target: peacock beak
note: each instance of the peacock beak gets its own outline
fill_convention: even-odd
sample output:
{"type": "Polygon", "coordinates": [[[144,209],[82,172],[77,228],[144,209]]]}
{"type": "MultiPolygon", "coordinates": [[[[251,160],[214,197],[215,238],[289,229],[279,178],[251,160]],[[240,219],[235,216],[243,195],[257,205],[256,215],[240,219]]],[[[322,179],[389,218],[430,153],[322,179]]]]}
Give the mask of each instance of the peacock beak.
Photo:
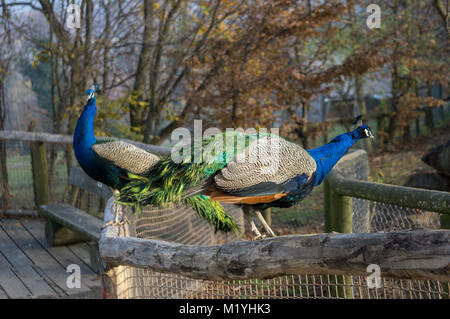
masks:
{"type": "Polygon", "coordinates": [[[93,93],[92,91],[87,97],[87,101],[91,100],[95,95],[94,91],[93,93]]]}

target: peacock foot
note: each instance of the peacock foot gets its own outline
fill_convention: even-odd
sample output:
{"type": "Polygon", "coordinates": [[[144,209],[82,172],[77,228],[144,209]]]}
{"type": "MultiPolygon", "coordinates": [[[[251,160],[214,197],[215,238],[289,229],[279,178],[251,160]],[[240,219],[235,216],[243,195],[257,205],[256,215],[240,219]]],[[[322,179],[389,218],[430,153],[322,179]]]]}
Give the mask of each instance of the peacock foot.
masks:
{"type": "Polygon", "coordinates": [[[275,233],[274,232],[267,223],[262,215],[259,211],[255,211],[257,218],[259,219],[263,226],[266,231],[267,232],[269,237],[276,237],[275,233]]]}
{"type": "Polygon", "coordinates": [[[111,220],[104,224],[101,229],[103,229],[110,226],[115,226],[119,227],[124,225],[126,224],[130,224],[130,222],[126,216],[124,216],[122,221],[115,221],[111,220]]]}
{"type": "Polygon", "coordinates": [[[267,235],[266,235],[258,234],[260,235],[255,235],[252,239],[251,237],[251,241],[254,241],[263,239],[267,237],[267,235]]]}

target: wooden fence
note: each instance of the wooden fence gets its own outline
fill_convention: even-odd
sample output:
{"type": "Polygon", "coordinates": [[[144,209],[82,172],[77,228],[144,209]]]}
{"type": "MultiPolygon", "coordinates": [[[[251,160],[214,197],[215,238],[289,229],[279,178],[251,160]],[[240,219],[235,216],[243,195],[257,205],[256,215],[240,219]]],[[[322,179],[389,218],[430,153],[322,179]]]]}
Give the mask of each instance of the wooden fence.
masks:
{"type": "MultiPolygon", "coordinates": [[[[326,296],[353,298],[356,294],[354,282],[367,275],[367,266],[374,263],[381,268],[381,277],[394,280],[393,285],[420,286],[420,280],[425,280],[428,286],[438,286],[440,298],[448,297],[448,282],[450,278],[450,232],[442,222],[441,229],[412,229],[382,233],[378,232],[370,233],[369,225],[372,213],[367,203],[359,203],[366,215],[358,216],[366,228],[359,228],[359,233],[352,233],[355,226],[355,212],[352,201],[362,199],[383,203],[386,195],[386,203],[403,207],[411,207],[447,215],[450,211],[450,193],[414,189],[397,186],[372,183],[343,177],[347,167],[362,165],[361,171],[366,173],[367,155],[364,151],[358,150],[346,155],[327,180],[325,191],[325,222],[328,232],[340,232],[303,236],[298,235],[284,236],[251,242],[243,241],[207,246],[162,241],[157,238],[137,237],[132,225],[110,226],[103,230],[100,242],[100,253],[105,264],[105,277],[110,289],[119,292],[114,296],[130,298],[154,298],[180,296],[182,285],[196,286],[191,292],[204,298],[214,297],[214,293],[204,292],[210,286],[225,287],[240,290],[241,285],[235,281],[256,282],[255,288],[264,291],[260,297],[270,296],[267,286],[279,291],[289,290],[288,284],[276,284],[277,280],[291,276],[320,276],[321,287],[335,287],[337,291],[326,296]]],[[[111,221],[116,211],[111,199],[105,210],[105,222],[111,221]]],[[[229,292],[226,297],[239,298],[249,295],[229,292]]],[[[117,213],[128,215],[119,204],[117,213]]],[[[305,286],[314,289],[318,287],[316,283],[305,286]]],[[[146,224],[150,229],[153,224],[146,224]]],[[[184,231],[179,237],[185,236],[184,231]]]]}
{"type": "MultiPolygon", "coordinates": [[[[343,234],[320,234],[309,236],[285,236],[253,242],[238,242],[215,246],[192,246],[143,238],[123,237],[127,232],[113,226],[108,227],[103,231],[99,249],[105,264],[105,273],[118,267],[136,267],[156,273],[170,273],[176,276],[183,275],[196,280],[245,280],[255,277],[259,280],[292,274],[336,274],[335,279],[328,281],[327,285],[339,285],[335,296],[353,296],[354,288],[351,283],[355,275],[365,276],[367,264],[375,263],[381,267],[383,277],[394,278],[441,281],[443,295],[448,296],[450,252],[449,229],[450,193],[415,189],[405,187],[372,183],[343,174],[347,165],[362,165],[366,179],[367,156],[364,151],[359,150],[346,155],[346,160],[339,163],[326,180],[324,189],[325,231],[343,234]],[[355,203],[357,199],[440,213],[440,229],[405,230],[386,233],[370,233],[368,228],[353,234],[355,226],[355,203]]],[[[45,143],[72,143],[70,136],[41,133],[13,132],[0,131],[0,140],[30,141],[36,206],[48,202],[48,191],[45,187],[48,183],[45,143]]],[[[161,155],[170,154],[170,149],[133,142],[140,147],[161,155]]],[[[368,213],[362,216],[363,224],[370,224],[370,210],[364,202],[361,210],[368,213]]],[[[105,222],[112,218],[111,199],[105,211],[105,222]]],[[[181,279],[176,279],[173,288],[174,292],[181,279]]]]}
{"type": "MultiPolygon", "coordinates": [[[[50,194],[49,185],[49,172],[48,168],[49,164],[46,149],[46,144],[53,144],[72,145],[73,137],[69,135],[64,135],[45,133],[14,131],[0,131],[0,140],[7,141],[13,141],[28,142],[30,145],[30,155],[33,180],[34,202],[36,208],[43,204],[49,203],[50,194]]],[[[119,139],[125,142],[133,144],[143,149],[156,154],[165,155],[170,155],[170,149],[168,148],[152,145],[142,143],[125,139],[119,139]]],[[[99,140],[108,139],[110,140],[115,138],[98,137],[99,140]]],[[[68,171],[71,170],[69,166],[68,171]]]]}

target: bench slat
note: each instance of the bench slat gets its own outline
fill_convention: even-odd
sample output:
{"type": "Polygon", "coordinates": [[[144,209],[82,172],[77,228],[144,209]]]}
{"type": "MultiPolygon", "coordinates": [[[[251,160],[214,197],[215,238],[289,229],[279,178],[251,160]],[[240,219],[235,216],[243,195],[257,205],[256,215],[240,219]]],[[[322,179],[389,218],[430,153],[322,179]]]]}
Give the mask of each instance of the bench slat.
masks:
{"type": "Polygon", "coordinates": [[[96,181],[91,178],[80,168],[75,166],[70,169],[69,182],[70,184],[80,188],[88,192],[93,193],[105,199],[109,199],[113,194],[109,187],[101,183],[96,181]]]}
{"type": "Polygon", "coordinates": [[[42,205],[40,207],[40,211],[41,215],[48,217],[50,220],[75,231],[93,240],[98,241],[100,238],[101,229],[102,225],[102,221],[88,214],[83,211],[73,207],[67,204],[61,203],[56,203],[58,204],[42,205]]]}

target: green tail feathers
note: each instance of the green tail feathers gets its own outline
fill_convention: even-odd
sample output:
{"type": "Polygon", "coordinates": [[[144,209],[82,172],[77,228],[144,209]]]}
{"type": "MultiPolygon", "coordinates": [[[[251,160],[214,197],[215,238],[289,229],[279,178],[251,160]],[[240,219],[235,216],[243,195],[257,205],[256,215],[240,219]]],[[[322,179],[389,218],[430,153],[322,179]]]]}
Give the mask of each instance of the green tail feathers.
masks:
{"type": "MultiPolygon", "coordinates": [[[[180,160],[173,162],[171,155],[163,158],[153,166],[146,176],[140,176],[128,173],[128,184],[121,189],[119,202],[134,207],[137,212],[141,212],[142,206],[149,205],[162,207],[183,202],[191,207],[203,218],[207,220],[215,226],[217,230],[230,231],[237,231],[239,227],[225,211],[222,205],[201,194],[198,188],[205,186],[206,180],[221,170],[238,154],[259,137],[261,133],[250,134],[236,131],[211,136],[200,141],[195,141],[187,147],[188,151],[186,155],[183,150],[177,153],[180,160]],[[238,138],[243,138],[244,143],[237,143],[238,138]],[[199,153],[202,160],[196,160],[199,153]]],[[[261,135],[268,135],[267,132],[261,135]]]]}
{"type": "Polygon", "coordinates": [[[221,230],[225,232],[233,231],[238,234],[239,230],[239,227],[234,221],[231,216],[225,213],[225,210],[222,205],[218,202],[211,200],[205,196],[201,195],[194,195],[196,196],[189,197],[185,199],[186,203],[197,212],[200,216],[208,221],[215,226],[216,231],[221,230]]]}
{"type": "Polygon", "coordinates": [[[210,200],[207,196],[201,195],[195,195],[187,198],[183,198],[183,194],[184,184],[178,181],[170,183],[166,182],[159,186],[158,183],[151,178],[139,176],[129,173],[128,176],[130,180],[126,187],[121,189],[119,202],[122,204],[132,206],[136,213],[141,213],[144,205],[153,205],[159,207],[166,207],[172,204],[183,202],[192,208],[201,217],[205,219],[215,227],[216,231],[219,230],[226,232],[233,231],[237,234],[239,233],[239,227],[232,218],[225,211],[222,205],[218,202],[210,200]]]}
{"type": "MultiPolygon", "coordinates": [[[[186,204],[192,208],[200,217],[206,220],[214,226],[216,230],[220,230],[226,232],[232,231],[239,235],[239,225],[234,221],[230,215],[226,214],[224,207],[218,202],[210,200],[207,196],[201,195],[195,195],[181,200],[186,204]]],[[[147,200],[141,201],[137,200],[129,201],[124,201],[121,196],[119,203],[132,206],[134,210],[138,214],[142,212],[142,207],[149,204],[147,200]]],[[[146,196],[137,192],[135,198],[146,198],[146,196]]],[[[127,191],[136,191],[138,186],[134,186],[127,191]]],[[[166,198],[161,201],[165,202],[166,198]]],[[[180,201],[172,201],[176,203],[180,201]]],[[[148,187],[145,186],[144,189],[148,187]]]]}

